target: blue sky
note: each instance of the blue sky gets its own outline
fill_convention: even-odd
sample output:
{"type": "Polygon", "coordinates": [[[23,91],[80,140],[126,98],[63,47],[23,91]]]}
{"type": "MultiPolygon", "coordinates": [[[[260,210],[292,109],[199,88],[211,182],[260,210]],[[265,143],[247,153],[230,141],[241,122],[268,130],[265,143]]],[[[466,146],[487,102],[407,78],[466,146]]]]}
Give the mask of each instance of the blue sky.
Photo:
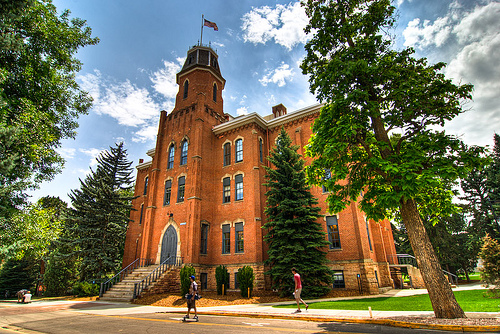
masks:
{"type": "MultiPolygon", "coordinates": [[[[69,203],[68,192],[79,187],[79,178],[83,178],[96,163],[95,158],[100,152],[123,140],[130,158],[136,166],[140,158],[148,159],[145,151],[154,148],[160,111],[172,111],[177,88],[174,75],[179,71],[188,50],[200,40],[202,14],[218,25],[218,31],[205,27],[203,33],[203,44],[210,44],[219,54],[219,64],[226,83],[223,95],[225,112],[235,116],[256,112],[262,115],[270,114],[272,106],[283,102],[289,112],[317,103],[309,91],[307,77],[302,75],[299,65],[304,55],[304,43],[308,40],[303,30],[308,20],[299,3],[294,1],[199,0],[181,1],[147,0],[53,0],[58,10],[69,9],[72,17],[85,19],[101,43],[80,50],[77,56],[85,64],[78,76],[79,83],[94,97],[94,105],[89,114],[80,117],[77,140],[66,140],[59,151],[66,160],[64,171],[51,182],[43,183],[40,189],[32,193],[32,201],[44,196],[58,196],[69,203]]],[[[500,2],[488,0],[465,1],[397,0],[395,4],[399,13],[398,25],[393,32],[397,37],[395,47],[412,46],[420,57],[427,57],[431,63],[443,61],[449,64],[444,73],[457,82],[474,84],[474,100],[465,106],[467,111],[444,127],[448,132],[460,136],[467,144],[492,145],[494,133],[500,130],[500,2]]]]}

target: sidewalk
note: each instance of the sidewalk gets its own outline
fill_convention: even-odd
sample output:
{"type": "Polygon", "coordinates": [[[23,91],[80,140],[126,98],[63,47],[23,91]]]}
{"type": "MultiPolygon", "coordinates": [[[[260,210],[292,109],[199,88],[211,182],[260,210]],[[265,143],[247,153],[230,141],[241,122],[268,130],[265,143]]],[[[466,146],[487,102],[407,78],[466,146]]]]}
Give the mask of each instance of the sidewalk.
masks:
{"type": "MultiPolygon", "coordinates": [[[[466,312],[467,317],[471,319],[479,319],[490,318],[495,325],[491,325],[489,320],[488,325],[450,325],[421,323],[416,319],[412,321],[412,317],[423,318],[430,318],[434,316],[433,311],[399,311],[339,310],[310,309],[306,311],[302,306],[302,313],[294,314],[295,309],[279,308],[271,307],[279,303],[271,304],[253,304],[210,307],[197,307],[198,315],[231,316],[261,318],[269,318],[295,320],[323,322],[342,322],[374,324],[410,328],[422,328],[453,331],[488,332],[500,332],[500,313],[486,312],[466,312]],[[398,317],[404,317],[405,321],[394,320],[398,317]]],[[[117,303],[96,301],[88,302],[81,302],[61,300],[57,301],[48,301],[40,300],[28,305],[40,304],[53,305],[63,305],[67,303],[86,303],[73,311],[89,314],[107,315],[111,316],[115,315],[153,313],[185,313],[185,308],[171,307],[146,306],[127,303],[117,303]]],[[[426,289],[408,289],[404,290],[391,290],[383,294],[368,297],[380,297],[403,296],[428,293],[426,289]]],[[[462,285],[452,290],[482,289],[481,285],[462,285]]],[[[323,299],[321,301],[362,298],[367,298],[367,295],[357,297],[351,297],[323,299]]],[[[306,303],[317,302],[321,300],[307,300],[306,303]]]]}

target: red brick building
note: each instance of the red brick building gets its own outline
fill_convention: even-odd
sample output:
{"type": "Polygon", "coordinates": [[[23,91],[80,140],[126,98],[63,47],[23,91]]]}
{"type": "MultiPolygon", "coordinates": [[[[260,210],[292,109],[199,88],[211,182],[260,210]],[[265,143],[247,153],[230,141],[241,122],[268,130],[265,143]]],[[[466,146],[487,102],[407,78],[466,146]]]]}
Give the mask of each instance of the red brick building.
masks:
{"type": "MultiPolygon", "coordinates": [[[[268,279],[263,276],[266,251],[262,226],[265,222],[265,172],[262,165],[267,163],[266,157],[283,125],[295,144],[300,145],[299,153],[303,155],[303,148],[311,134],[311,123],[319,114],[320,104],[288,113],[283,105],[274,106],[270,115],[263,117],[256,113],[234,118],[223,111],[222,91],[226,83],[219,68],[217,55],[210,47],[196,46],[189,50],[183,68],[177,75],[178,92],[174,110],[161,112],[156,147],[146,152],[152,160],[138,164],[135,195],[139,197],[133,201],[132,221],[127,233],[124,257],[124,267],[137,258],[147,258],[159,263],[171,256],[181,256],[184,263],[192,264],[196,269],[202,288],[215,289],[215,268],[223,263],[231,274],[230,289],[236,288],[235,273],[246,264],[252,266],[256,275],[255,290],[262,290],[269,286],[268,279]]],[[[335,270],[335,283],[332,288],[378,293],[380,287],[392,286],[388,261],[396,255],[391,228],[388,221],[368,221],[355,202],[342,212],[330,213],[325,202],[327,194],[319,187],[314,187],[311,192],[318,198],[324,217],[319,219],[330,242],[327,255],[329,267],[335,270]]]]}

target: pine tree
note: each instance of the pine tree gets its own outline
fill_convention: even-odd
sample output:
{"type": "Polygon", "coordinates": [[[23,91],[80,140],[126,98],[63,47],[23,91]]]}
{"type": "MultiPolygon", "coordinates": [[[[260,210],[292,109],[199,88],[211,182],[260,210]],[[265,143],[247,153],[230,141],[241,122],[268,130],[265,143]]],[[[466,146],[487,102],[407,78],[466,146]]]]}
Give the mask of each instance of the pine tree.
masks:
{"type": "Polygon", "coordinates": [[[303,292],[305,296],[310,297],[324,295],[330,289],[329,285],[332,281],[332,272],[325,266],[327,253],[320,249],[328,245],[322,227],[317,221],[320,216],[320,208],[316,206],[319,202],[311,194],[305,178],[304,163],[297,152],[298,146],[292,146],[292,142],[286,131],[282,128],[275,147],[268,158],[275,168],[265,167],[267,181],[264,185],[268,187],[266,212],[268,222],[262,227],[268,230],[265,239],[269,246],[267,263],[271,269],[265,274],[270,274],[273,282],[273,289],[278,289],[282,296],[291,296],[294,286],[291,270],[294,266],[300,274],[303,284],[303,292]]]}
{"type": "Polygon", "coordinates": [[[483,267],[481,275],[483,280],[492,293],[498,297],[500,297],[500,245],[497,241],[493,239],[487,236],[483,239],[484,243],[481,250],[480,256],[483,261],[483,267]]]}
{"type": "Polygon", "coordinates": [[[494,146],[492,154],[491,153],[492,162],[487,170],[487,179],[486,186],[488,190],[488,198],[494,222],[494,229],[497,231],[491,236],[500,237],[500,137],[497,133],[494,136],[494,146]]]}
{"type": "Polygon", "coordinates": [[[80,189],[72,190],[69,196],[72,202],[72,207],[69,211],[67,224],[70,230],[71,241],[76,253],[81,259],[81,280],[103,278],[119,269],[122,261],[124,244],[131,206],[132,173],[131,162],[127,161],[127,155],[122,143],[118,143],[115,148],[110,147],[110,151],[103,152],[97,159],[98,164],[95,172],[91,168],[91,173],[81,182],[80,189]]]}

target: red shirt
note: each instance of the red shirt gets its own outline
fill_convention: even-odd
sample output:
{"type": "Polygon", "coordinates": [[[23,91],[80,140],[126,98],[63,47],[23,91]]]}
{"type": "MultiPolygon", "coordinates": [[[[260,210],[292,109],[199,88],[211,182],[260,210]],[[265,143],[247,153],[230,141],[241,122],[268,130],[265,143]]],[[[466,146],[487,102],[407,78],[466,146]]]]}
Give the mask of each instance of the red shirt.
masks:
{"type": "Polygon", "coordinates": [[[296,273],[294,274],[294,278],[296,285],[296,287],[297,289],[302,288],[300,276],[298,273],[296,273]]]}

